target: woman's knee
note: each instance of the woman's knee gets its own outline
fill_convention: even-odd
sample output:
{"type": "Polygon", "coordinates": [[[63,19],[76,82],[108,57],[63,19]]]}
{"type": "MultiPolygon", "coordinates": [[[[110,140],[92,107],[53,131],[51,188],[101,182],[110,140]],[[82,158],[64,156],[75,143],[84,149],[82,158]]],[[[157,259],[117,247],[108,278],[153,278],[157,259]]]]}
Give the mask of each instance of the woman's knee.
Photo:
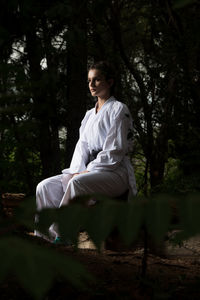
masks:
{"type": "Polygon", "coordinates": [[[75,176],[71,178],[68,183],[68,188],[69,186],[72,187],[78,187],[80,184],[79,180],[76,178],[78,176],[75,176]]]}
{"type": "Polygon", "coordinates": [[[81,179],[78,178],[78,176],[73,176],[75,177],[71,178],[68,184],[68,189],[70,193],[70,198],[74,198],[78,196],[83,195],[87,192],[87,187],[85,187],[81,180],[81,179]]]}
{"type": "Polygon", "coordinates": [[[38,183],[37,187],[36,188],[36,192],[40,192],[46,190],[48,191],[53,185],[54,187],[59,185],[60,187],[61,185],[61,180],[59,175],[57,176],[55,176],[47,178],[38,183]]]}

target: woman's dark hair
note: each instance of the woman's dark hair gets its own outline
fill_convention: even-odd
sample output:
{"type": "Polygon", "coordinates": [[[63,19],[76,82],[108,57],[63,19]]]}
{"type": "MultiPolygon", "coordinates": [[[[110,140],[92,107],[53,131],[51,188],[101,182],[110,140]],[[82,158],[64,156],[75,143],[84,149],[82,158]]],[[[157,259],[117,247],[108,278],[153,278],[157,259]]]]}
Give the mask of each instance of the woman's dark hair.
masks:
{"type": "Polygon", "coordinates": [[[112,96],[114,93],[115,86],[116,80],[115,71],[113,66],[110,62],[106,61],[100,61],[95,63],[94,63],[89,66],[88,71],[89,72],[90,70],[95,69],[100,71],[102,75],[104,75],[106,80],[113,79],[113,86],[112,84],[110,91],[112,96]]]}

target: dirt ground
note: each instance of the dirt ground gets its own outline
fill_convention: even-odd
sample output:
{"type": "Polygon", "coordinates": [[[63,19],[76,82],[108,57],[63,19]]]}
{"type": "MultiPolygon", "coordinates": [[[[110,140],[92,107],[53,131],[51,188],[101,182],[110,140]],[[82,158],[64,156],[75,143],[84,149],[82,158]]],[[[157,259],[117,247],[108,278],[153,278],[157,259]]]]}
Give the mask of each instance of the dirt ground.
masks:
{"type": "MultiPolygon", "coordinates": [[[[91,273],[94,277],[95,281],[91,283],[83,290],[78,290],[67,283],[63,281],[56,281],[44,299],[47,300],[62,300],[66,299],[83,300],[106,299],[104,300],[124,299],[134,299],[138,300],[143,299],[174,299],[179,300],[189,299],[193,300],[200,299],[200,237],[195,237],[185,242],[180,246],[172,247],[169,242],[165,242],[165,256],[161,257],[157,255],[149,253],[147,261],[147,270],[146,275],[142,277],[142,261],[144,250],[141,245],[137,246],[133,249],[125,251],[114,251],[102,249],[100,253],[95,249],[91,242],[83,235],[80,240],[79,251],[75,251],[73,247],[60,245],[54,246],[44,241],[44,246],[56,248],[57,251],[71,255],[83,264],[91,273]]],[[[0,300],[32,299],[18,284],[8,281],[0,285],[0,300]]],[[[40,239],[39,243],[42,243],[40,239]]]]}
{"type": "MultiPolygon", "coordinates": [[[[174,246],[168,241],[165,242],[162,251],[158,250],[148,254],[146,275],[142,278],[142,265],[144,250],[141,244],[134,246],[134,249],[127,251],[114,251],[104,250],[99,255],[95,250],[91,251],[92,245],[86,245],[89,249],[81,250],[80,259],[96,277],[100,279],[101,284],[96,286],[100,291],[97,299],[182,299],[200,299],[200,236],[198,236],[183,242],[180,246],[174,246]]],[[[80,248],[85,246],[80,244],[80,248]]],[[[82,299],[81,297],[76,299],[82,299]]]]}

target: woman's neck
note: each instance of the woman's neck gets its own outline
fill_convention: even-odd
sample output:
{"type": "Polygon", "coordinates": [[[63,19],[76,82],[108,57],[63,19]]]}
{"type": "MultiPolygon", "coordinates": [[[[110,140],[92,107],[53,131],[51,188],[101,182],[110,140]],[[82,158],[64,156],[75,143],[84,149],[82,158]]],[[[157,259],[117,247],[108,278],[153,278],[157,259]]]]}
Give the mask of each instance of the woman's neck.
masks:
{"type": "Polygon", "coordinates": [[[98,97],[98,104],[100,108],[110,97],[110,95],[106,95],[105,97],[98,97]]]}
{"type": "Polygon", "coordinates": [[[98,112],[104,104],[110,97],[106,98],[99,98],[98,96],[98,99],[96,107],[96,112],[98,112]]]}

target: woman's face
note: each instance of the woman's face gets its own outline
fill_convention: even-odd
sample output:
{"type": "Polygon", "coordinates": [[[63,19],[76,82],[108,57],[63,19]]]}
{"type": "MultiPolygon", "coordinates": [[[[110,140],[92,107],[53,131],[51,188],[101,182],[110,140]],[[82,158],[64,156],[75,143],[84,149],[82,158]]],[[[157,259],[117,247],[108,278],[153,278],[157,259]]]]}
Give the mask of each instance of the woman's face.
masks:
{"type": "Polygon", "coordinates": [[[108,99],[110,96],[110,89],[113,83],[113,81],[112,79],[108,80],[107,81],[105,77],[99,70],[95,69],[91,69],[88,73],[88,82],[90,91],[92,96],[95,96],[102,99],[108,99]]]}

